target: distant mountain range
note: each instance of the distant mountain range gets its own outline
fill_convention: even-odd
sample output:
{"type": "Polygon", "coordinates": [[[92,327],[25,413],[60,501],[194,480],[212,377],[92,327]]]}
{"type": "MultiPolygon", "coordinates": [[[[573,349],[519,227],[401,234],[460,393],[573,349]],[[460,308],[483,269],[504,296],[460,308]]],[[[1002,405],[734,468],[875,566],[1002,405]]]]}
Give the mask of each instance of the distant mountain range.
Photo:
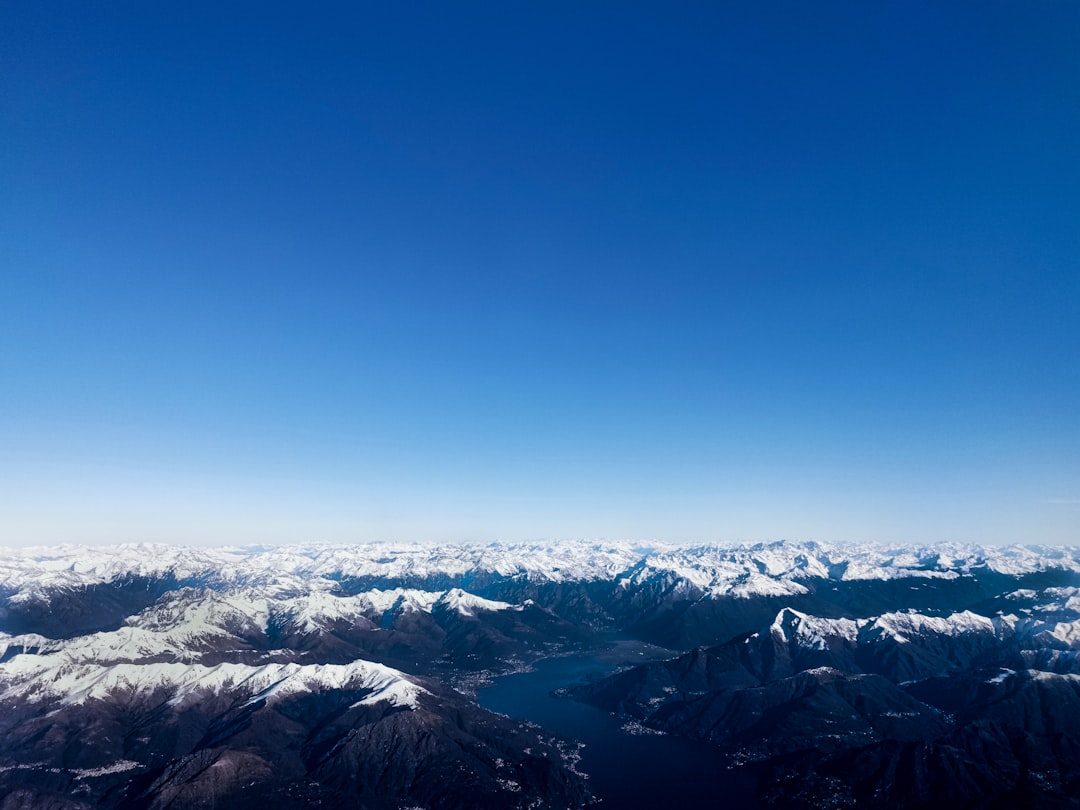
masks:
{"type": "Polygon", "coordinates": [[[638,729],[699,740],[715,747],[717,770],[753,773],[760,807],[1073,807],[1080,796],[1080,548],[936,546],[891,548],[794,543],[690,547],[581,542],[552,544],[312,546],[214,549],[143,545],[0,550],[0,808],[368,807],[373,808],[575,808],[594,802],[586,775],[578,770],[575,740],[561,740],[541,727],[483,710],[473,697],[477,684],[549,656],[604,649],[610,637],[635,638],[671,649],[671,658],[620,669],[565,690],[571,698],[617,713],[638,729]]]}

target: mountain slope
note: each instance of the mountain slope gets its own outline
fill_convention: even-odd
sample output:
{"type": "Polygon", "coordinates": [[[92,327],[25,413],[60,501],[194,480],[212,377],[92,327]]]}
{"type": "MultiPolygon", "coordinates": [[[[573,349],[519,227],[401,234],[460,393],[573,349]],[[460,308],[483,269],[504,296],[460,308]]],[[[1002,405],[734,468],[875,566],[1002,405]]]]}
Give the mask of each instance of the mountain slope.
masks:
{"type": "Polygon", "coordinates": [[[98,548],[0,549],[0,810],[19,807],[355,806],[382,808],[579,807],[590,802],[573,741],[480,709],[469,693],[487,677],[520,669],[541,657],[603,648],[611,635],[669,647],[672,658],[634,667],[570,690],[573,696],[627,717],[631,727],[707,741],[734,767],[758,774],[759,799],[783,806],[839,806],[855,803],[927,808],[943,797],[958,807],[1078,801],[1076,684],[1080,669],[1080,550],[1037,547],[875,547],[791,543],[690,547],[604,543],[436,546],[386,544],[213,549],[135,545],[98,548]]]}

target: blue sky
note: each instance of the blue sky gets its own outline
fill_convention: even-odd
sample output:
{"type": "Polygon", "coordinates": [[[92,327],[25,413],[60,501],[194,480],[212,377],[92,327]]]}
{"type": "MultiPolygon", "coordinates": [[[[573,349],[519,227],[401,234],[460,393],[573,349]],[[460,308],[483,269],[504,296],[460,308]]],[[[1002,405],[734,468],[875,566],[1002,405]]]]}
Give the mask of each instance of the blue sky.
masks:
{"type": "Polygon", "coordinates": [[[0,20],[0,542],[470,540],[595,537],[699,541],[791,539],[1080,543],[1080,6],[1074,3],[378,4],[344,5],[8,2],[0,20]]]}

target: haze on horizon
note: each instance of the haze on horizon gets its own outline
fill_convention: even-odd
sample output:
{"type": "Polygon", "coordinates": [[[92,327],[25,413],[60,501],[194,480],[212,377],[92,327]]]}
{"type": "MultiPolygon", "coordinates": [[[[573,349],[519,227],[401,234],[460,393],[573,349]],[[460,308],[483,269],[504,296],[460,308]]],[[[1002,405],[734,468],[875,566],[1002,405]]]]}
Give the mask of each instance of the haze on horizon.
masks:
{"type": "Polygon", "coordinates": [[[0,545],[158,541],[196,543],[572,538],[1078,543],[1080,525],[1080,4],[873,3],[435,5],[339,4],[306,11],[287,4],[43,4],[16,0],[0,10],[0,545]]]}

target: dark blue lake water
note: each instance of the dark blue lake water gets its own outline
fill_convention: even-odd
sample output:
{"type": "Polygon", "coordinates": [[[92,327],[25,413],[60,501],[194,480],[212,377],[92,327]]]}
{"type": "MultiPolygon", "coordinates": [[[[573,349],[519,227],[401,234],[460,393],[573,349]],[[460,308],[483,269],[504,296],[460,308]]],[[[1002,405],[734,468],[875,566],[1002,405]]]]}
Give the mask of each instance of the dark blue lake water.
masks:
{"type": "Polygon", "coordinates": [[[588,705],[551,694],[553,690],[583,682],[608,673],[627,663],[638,663],[656,657],[656,649],[633,642],[621,642],[614,651],[599,657],[587,655],[545,659],[537,663],[534,671],[500,677],[477,693],[480,706],[515,718],[529,720],[558,735],[585,743],[579,768],[589,775],[589,785],[606,810],[672,807],[754,808],[754,775],[750,769],[727,770],[718,750],[705,744],[663,735],[626,733],[616,717],[588,705]]]}

